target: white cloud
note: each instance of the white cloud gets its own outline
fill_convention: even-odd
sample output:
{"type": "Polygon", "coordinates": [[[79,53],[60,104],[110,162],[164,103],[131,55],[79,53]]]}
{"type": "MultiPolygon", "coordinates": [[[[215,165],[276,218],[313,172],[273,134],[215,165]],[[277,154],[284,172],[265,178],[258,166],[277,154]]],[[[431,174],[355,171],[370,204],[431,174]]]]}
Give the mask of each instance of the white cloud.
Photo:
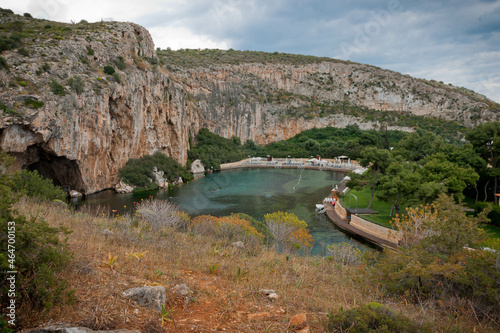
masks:
{"type": "Polygon", "coordinates": [[[207,35],[203,35],[195,34],[186,28],[182,27],[157,27],[149,29],[156,46],[165,49],[169,47],[174,50],[184,48],[190,48],[194,49],[198,48],[202,49],[206,48],[229,49],[230,47],[230,41],[222,40],[216,40],[207,35]]]}

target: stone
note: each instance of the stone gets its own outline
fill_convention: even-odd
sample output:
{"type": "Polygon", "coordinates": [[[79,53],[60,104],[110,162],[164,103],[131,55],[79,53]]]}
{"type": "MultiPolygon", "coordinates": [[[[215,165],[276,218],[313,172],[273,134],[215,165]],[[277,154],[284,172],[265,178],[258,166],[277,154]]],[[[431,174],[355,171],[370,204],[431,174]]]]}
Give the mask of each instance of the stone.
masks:
{"type": "Polygon", "coordinates": [[[202,160],[196,159],[198,160],[193,161],[190,168],[190,172],[194,174],[200,173],[204,173],[205,172],[205,168],[201,161],[202,160]]]}
{"type": "Polygon", "coordinates": [[[133,192],[134,188],[133,186],[127,184],[121,180],[120,181],[115,187],[115,191],[118,193],[131,193],[133,192]]]}
{"type": "Polygon", "coordinates": [[[290,319],[289,325],[289,329],[295,331],[293,332],[297,332],[304,333],[309,332],[309,328],[307,322],[307,318],[306,313],[302,313],[294,316],[290,319]]]}
{"type": "Polygon", "coordinates": [[[84,327],[77,327],[70,324],[60,324],[42,328],[37,328],[35,329],[22,331],[21,333],[142,333],[137,330],[128,330],[124,329],[110,330],[106,331],[102,330],[95,331],[91,329],[84,327]]]}
{"type": "Polygon", "coordinates": [[[183,183],[183,181],[181,177],[179,177],[178,180],[174,181],[173,184],[174,185],[182,185],[183,183]]]}
{"type": "Polygon", "coordinates": [[[158,171],[157,167],[155,166],[153,169],[153,175],[155,179],[154,180],[158,185],[160,188],[164,188],[168,186],[168,182],[164,177],[164,171],[158,171]]]}
{"type": "Polygon", "coordinates": [[[274,301],[274,300],[278,299],[278,297],[277,293],[273,290],[261,289],[259,292],[267,297],[270,301],[274,301]]]}
{"type": "Polygon", "coordinates": [[[161,311],[162,305],[164,305],[166,301],[166,291],[165,287],[161,286],[147,286],[143,287],[132,288],[127,290],[122,293],[123,297],[130,298],[136,302],[141,306],[145,307],[149,307],[159,311],[161,311]]]}
{"type": "Polygon", "coordinates": [[[82,193],[79,192],[75,190],[71,190],[69,193],[70,197],[74,198],[78,198],[83,196],[82,193]]]}
{"type": "Polygon", "coordinates": [[[189,295],[189,288],[187,285],[183,284],[178,284],[172,288],[172,291],[176,293],[181,296],[185,297],[189,295]]]}
{"type": "Polygon", "coordinates": [[[244,243],[241,241],[236,241],[238,242],[234,242],[233,241],[232,246],[239,249],[243,249],[244,247],[244,243]]]}

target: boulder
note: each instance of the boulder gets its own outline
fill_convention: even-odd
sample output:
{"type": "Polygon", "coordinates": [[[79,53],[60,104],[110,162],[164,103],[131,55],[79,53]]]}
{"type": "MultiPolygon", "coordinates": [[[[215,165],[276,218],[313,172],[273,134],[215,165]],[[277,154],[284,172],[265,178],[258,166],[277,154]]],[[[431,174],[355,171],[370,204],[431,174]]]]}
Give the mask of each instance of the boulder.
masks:
{"type": "Polygon", "coordinates": [[[115,191],[118,193],[132,193],[134,189],[134,187],[125,183],[124,182],[120,180],[120,181],[115,187],[115,191]]]}
{"type": "Polygon", "coordinates": [[[198,159],[194,161],[193,162],[191,165],[190,172],[194,174],[198,173],[202,173],[206,171],[205,170],[204,165],[200,162],[202,161],[198,159]]]}
{"type": "Polygon", "coordinates": [[[101,330],[97,331],[84,327],[76,327],[72,325],[68,324],[61,324],[42,328],[38,328],[20,332],[23,333],[105,333],[103,332],[110,333],[141,333],[137,330],[129,330],[121,329],[105,331],[101,330]]]}
{"type": "Polygon", "coordinates": [[[277,293],[273,290],[261,289],[259,292],[264,295],[271,301],[273,301],[277,299],[278,297],[277,293]]]}
{"type": "Polygon", "coordinates": [[[79,192],[75,190],[70,190],[69,195],[71,196],[69,197],[76,198],[84,196],[82,194],[82,193],[79,192]]]}
{"type": "Polygon", "coordinates": [[[168,186],[168,182],[164,177],[164,171],[159,171],[156,166],[153,169],[154,180],[158,185],[161,188],[167,187],[168,186]]]}
{"type": "Polygon", "coordinates": [[[140,306],[149,307],[159,311],[161,311],[162,305],[164,305],[166,301],[166,291],[165,287],[161,286],[147,286],[134,288],[129,289],[122,293],[123,297],[130,298],[139,304],[140,306]]]}
{"type": "Polygon", "coordinates": [[[179,185],[183,184],[183,181],[181,177],[179,177],[179,179],[173,182],[173,185],[179,185]]]}

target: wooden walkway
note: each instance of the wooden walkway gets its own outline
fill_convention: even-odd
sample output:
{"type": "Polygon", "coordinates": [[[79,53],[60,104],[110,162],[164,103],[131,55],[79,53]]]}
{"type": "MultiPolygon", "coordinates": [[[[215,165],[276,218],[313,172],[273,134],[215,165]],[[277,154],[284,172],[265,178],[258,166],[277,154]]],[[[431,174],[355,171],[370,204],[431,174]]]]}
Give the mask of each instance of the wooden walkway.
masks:
{"type": "Polygon", "coordinates": [[[359,236],[368,241],[378,246],[383,247],[387,247],[393,249],[395,249],[399,246],[395,243],[393,243],[370,234],[363,231],[351,225],[338,216],[333,206],[326,204],[326,213],[329,219],[340,229],[349,233],[359,236]]]}

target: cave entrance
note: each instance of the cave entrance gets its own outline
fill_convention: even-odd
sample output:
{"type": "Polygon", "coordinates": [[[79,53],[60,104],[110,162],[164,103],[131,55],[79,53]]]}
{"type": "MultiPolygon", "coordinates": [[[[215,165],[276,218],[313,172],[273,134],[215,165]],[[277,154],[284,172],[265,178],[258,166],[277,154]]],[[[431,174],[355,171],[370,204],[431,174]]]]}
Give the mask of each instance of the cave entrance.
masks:
{"type": "Polygon", "coordinates": [[[64,191],[68,192],[71,190],[75,190],[81,193],[85,193],[85,188],[79,167],[76,160],[71,160],[63,156],[57,156],[47,152],[37,146],[32,146],[28,148],[28,154],[30,157],[31,163],[23,165],[23,169],[31,171],[37,170],[40,175],[46,178],[53,180],[54,184],[60,186],[64,191]]]}

